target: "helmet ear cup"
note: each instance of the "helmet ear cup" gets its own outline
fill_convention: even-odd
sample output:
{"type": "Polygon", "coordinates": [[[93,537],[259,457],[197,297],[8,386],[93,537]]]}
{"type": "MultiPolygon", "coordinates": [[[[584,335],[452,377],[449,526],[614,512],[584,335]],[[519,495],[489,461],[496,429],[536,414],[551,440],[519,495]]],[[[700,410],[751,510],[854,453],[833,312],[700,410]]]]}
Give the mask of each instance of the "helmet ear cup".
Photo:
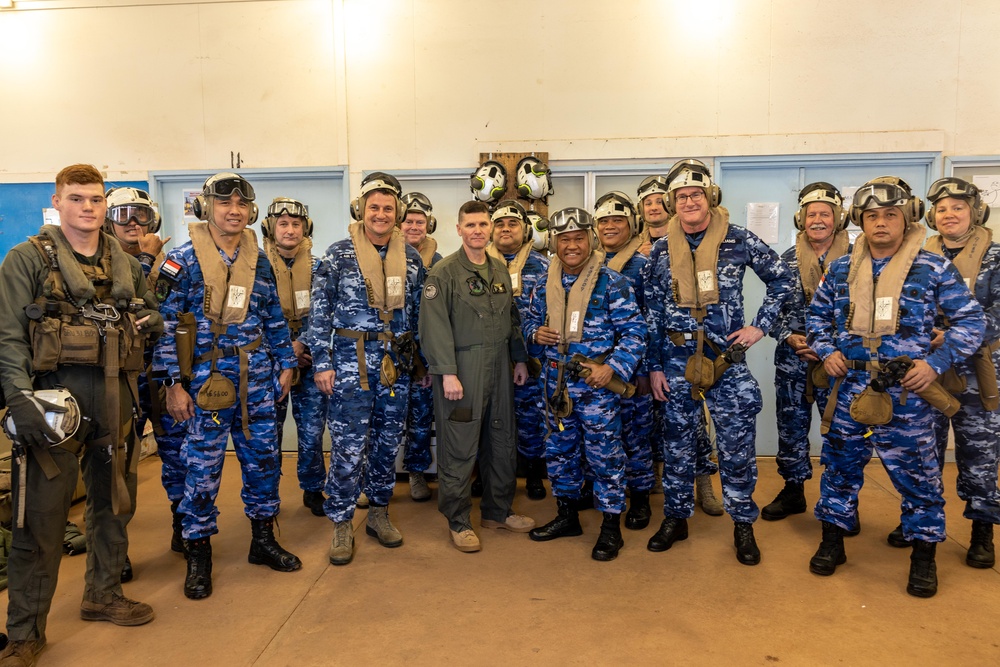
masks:
{"type": "Polygon", "coordinates": [[[427,221],[427,234],[433,234],[436,230],[437,224],[436,217],[432,215],[429,215],[427,221]]]}
{"type": "Polygon", "coordinates": [[[203,194],[199,194],[194,200],[192,204],[192,211],[198,220],[207,221],[208,219],[208,212],[209,206],[206,198],[203,194]]]}
{"type": "Polygon", "coordinates": [[[250,202],[250,209],[248,222],[248,226],[253,224],[257,221],[259,213],[259,208],[256,202],[250,202]]]}

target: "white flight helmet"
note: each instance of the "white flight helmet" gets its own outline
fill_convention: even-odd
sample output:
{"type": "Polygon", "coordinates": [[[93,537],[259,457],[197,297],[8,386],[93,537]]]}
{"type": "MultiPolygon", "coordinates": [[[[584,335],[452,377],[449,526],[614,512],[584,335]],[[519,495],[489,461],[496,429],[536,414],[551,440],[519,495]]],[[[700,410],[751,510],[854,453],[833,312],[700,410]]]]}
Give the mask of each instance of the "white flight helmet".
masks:
{"type": "Polygon", "coordinates": [[[533,249],[540,252],[544,252],[548,247],[548,219],[536,211],[530,209],[527,213],[528,222],[531,229],[531,239],[533,249]]]}
{"type": "Polygon", "coordinates": [[[426,217],[427,223],[426,230],[428,234],[433,234],[436,229],[436,219],[433,213],[433,207],[431,202],[427,196],[419,192],[408,192],[401,197],[404,209],[404,220],[406,214],[413,212],[422,213],[426,217]]]}
{"type": "Polygon", "coordinates": [[[554,192],[551,183],[551,173],[549,167],[534,156],[528,156],[520,159],[516,170],[517,192],[522,197],[535,200],[544,199],[554,192]]]}
{"type": "MultiPolygon", "coordinates": [[[[66,412],[45,411],[45,418],[47,425],[61,437],[58,441],[49,441],[52,446],[61,444],[70,438],[76,433],[81,421],[81,415],[78,403],[69,391],[61,386],[51,389],[36,390],[30,393],[29,399],[35,399],[66,408],[66,412]]],[[[13,419],[8,408],[8,413],[3,422],[3,429],[11,440],[16,439],[16,431],[13,419]]]]}
{"type": "Polygon", "coordinates": [[[134,219],[137,224],[145,228],[146,233],[155,233],[159,230],[161,218],[158,213],[156,205],[146,190],[130,187],[113,187],[106,192],[107,210],[104,226],[105,233],[114,235],[113,225],[126,226],[134,219]]]}
{"type": "Polygon", "coordinates": [[[623,216],[629,221],[630,238],[635,236],[639,233],[640,229],[635,207],[628,195],[620,191],[611,191],[601,196],[597,201],[594,212],[594,220],[598,221],[602,218],[614,216],[623,216]]]}
{"type": "Polygon", "coordinates": [[[498,201],[505,193],[507,181],[507,173],[503,164],[494,160],[488,160],[482,164],[470,178],[470,188],[475,199],[490,203],[498,201]]]}

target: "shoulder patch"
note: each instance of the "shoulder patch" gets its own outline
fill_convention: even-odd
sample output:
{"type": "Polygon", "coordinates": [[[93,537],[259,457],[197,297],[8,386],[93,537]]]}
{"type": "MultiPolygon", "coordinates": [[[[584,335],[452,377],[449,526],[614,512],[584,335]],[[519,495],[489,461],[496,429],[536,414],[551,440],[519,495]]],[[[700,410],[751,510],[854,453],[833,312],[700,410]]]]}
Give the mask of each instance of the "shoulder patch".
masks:
{"type": "Polygon", "coordinates": [[[173,285],[171,282],[166,279],[161,277],[156,282],[154,293],[155,298],[161,303],[165,301],[172,289],[173,285]]]}
{"type": "Polygon", "coordinates": [[[425,299],[431,300],[435,299],[439,295],[438,289],[436,285],[432,283],[425,285],[423,294],[425,299]]]}
{"type": "Polygon", "coordinates": [[[183,267],[178,263],[171,259],[166,259],[159,268],[159,272],[160,276],[167,279],[171,282],[175,282],[179,274],[183,267]]]}

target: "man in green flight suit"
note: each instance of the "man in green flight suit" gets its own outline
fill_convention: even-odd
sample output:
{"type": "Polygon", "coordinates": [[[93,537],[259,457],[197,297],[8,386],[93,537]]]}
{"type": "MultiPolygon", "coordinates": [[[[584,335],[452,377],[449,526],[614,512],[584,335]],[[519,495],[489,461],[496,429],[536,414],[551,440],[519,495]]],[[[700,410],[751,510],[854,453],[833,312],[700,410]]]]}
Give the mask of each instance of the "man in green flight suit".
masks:
{"type": "Polygon", "coordinates": [[[425,281],[419,319],[421,345],[433,382],[438,451],[439,509],[448,520],[454,547],[463,552],[480,551],[480,542],[471,525],[471,475],[478,454],[484,489],[481,505],[481,526],[525,533],[535,526],[533,519],[512,513],[511,507],[516,485],[516,434],[513,406],[513,384],[522,385],[527,379],[527,354],[520,328],[520,318],[512,298],[512,286],[506,265],[487,255],[485,248],[490,239],[492,225],[486,204],[473,200],[460,207],[457,229],[463,247],[434,265],[425,281]]]}

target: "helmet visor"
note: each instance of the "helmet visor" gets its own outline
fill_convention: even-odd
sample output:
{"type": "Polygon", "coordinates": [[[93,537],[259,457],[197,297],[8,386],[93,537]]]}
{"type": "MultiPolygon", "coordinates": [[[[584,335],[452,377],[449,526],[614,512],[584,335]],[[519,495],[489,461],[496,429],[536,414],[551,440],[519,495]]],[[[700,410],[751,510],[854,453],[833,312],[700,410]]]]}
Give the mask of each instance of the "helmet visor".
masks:
{"type": "Polygon", "coordinates": [[[421,193],[409,193],[403,197],[406,207],[406,212],[419,212],[429,216],[432,212],[432,206],[430,200],[421,193]]]}
{"type": "Polygon", "coordinates": [[[132,221],[136,222],[139,226],[147,227],[156,221],[156,213],[151,207],[144,205],[139,205],[131,204],[127,205],[118,206],[108,209],[107,216],[114,224],[121,226],[126,226],[132,221]]]}
{"type": "Polygon", "coordinates": [[[300,202],[293,200],[279,200],[272,203],[268,209],[268,217],[277,218],[283,215],[288,215],[294,217],[308,218],[308,207],[300,202]]]}
{"type": "Polygon", "coordinates": [[[978,194],[978,187],[961,179],[953,178],[944,178],[934,182],[931,186],[927,194],[928,200],[933,203],[941,199],[950,197],[962,199],[974,199],[978,194]]]}
{"type": "Polygon", "coordinates": [[[576,208],[562,209],[552,216],[549,221],[548,230],[551,234],[556,235],[570,231],[594,229],[594,222],[590,214],[581,209],[576,208]]]}
{"type": "Polygon", "coordinates": [[[654,175],[643,180],[637,190],[637,196],[640,201],[649,195],[657,193],[662,194],[667,194],[668,190],[668,181],[664,176],[654,175]]]}
{"type": "Polygon", "coordinates": [[[225,178],[216,181],[210,184],[206,193],[207,196],[213,196],[223,198],[228,198],[235,192],[239,194],[242,199],[249,201],[255,200],[255,193],[253,188],[248,181],[242,178],[225,178]]]}
{"type": "Polygon", "coordinates": [[[904,189],[894,184],[882,183],[870,183],[857,190],[853,199],[854,206],[861,210],[867,210],[875,208],[891,207],[895,206],[902,207],[906,205],[910,197],[904,189]]]}

